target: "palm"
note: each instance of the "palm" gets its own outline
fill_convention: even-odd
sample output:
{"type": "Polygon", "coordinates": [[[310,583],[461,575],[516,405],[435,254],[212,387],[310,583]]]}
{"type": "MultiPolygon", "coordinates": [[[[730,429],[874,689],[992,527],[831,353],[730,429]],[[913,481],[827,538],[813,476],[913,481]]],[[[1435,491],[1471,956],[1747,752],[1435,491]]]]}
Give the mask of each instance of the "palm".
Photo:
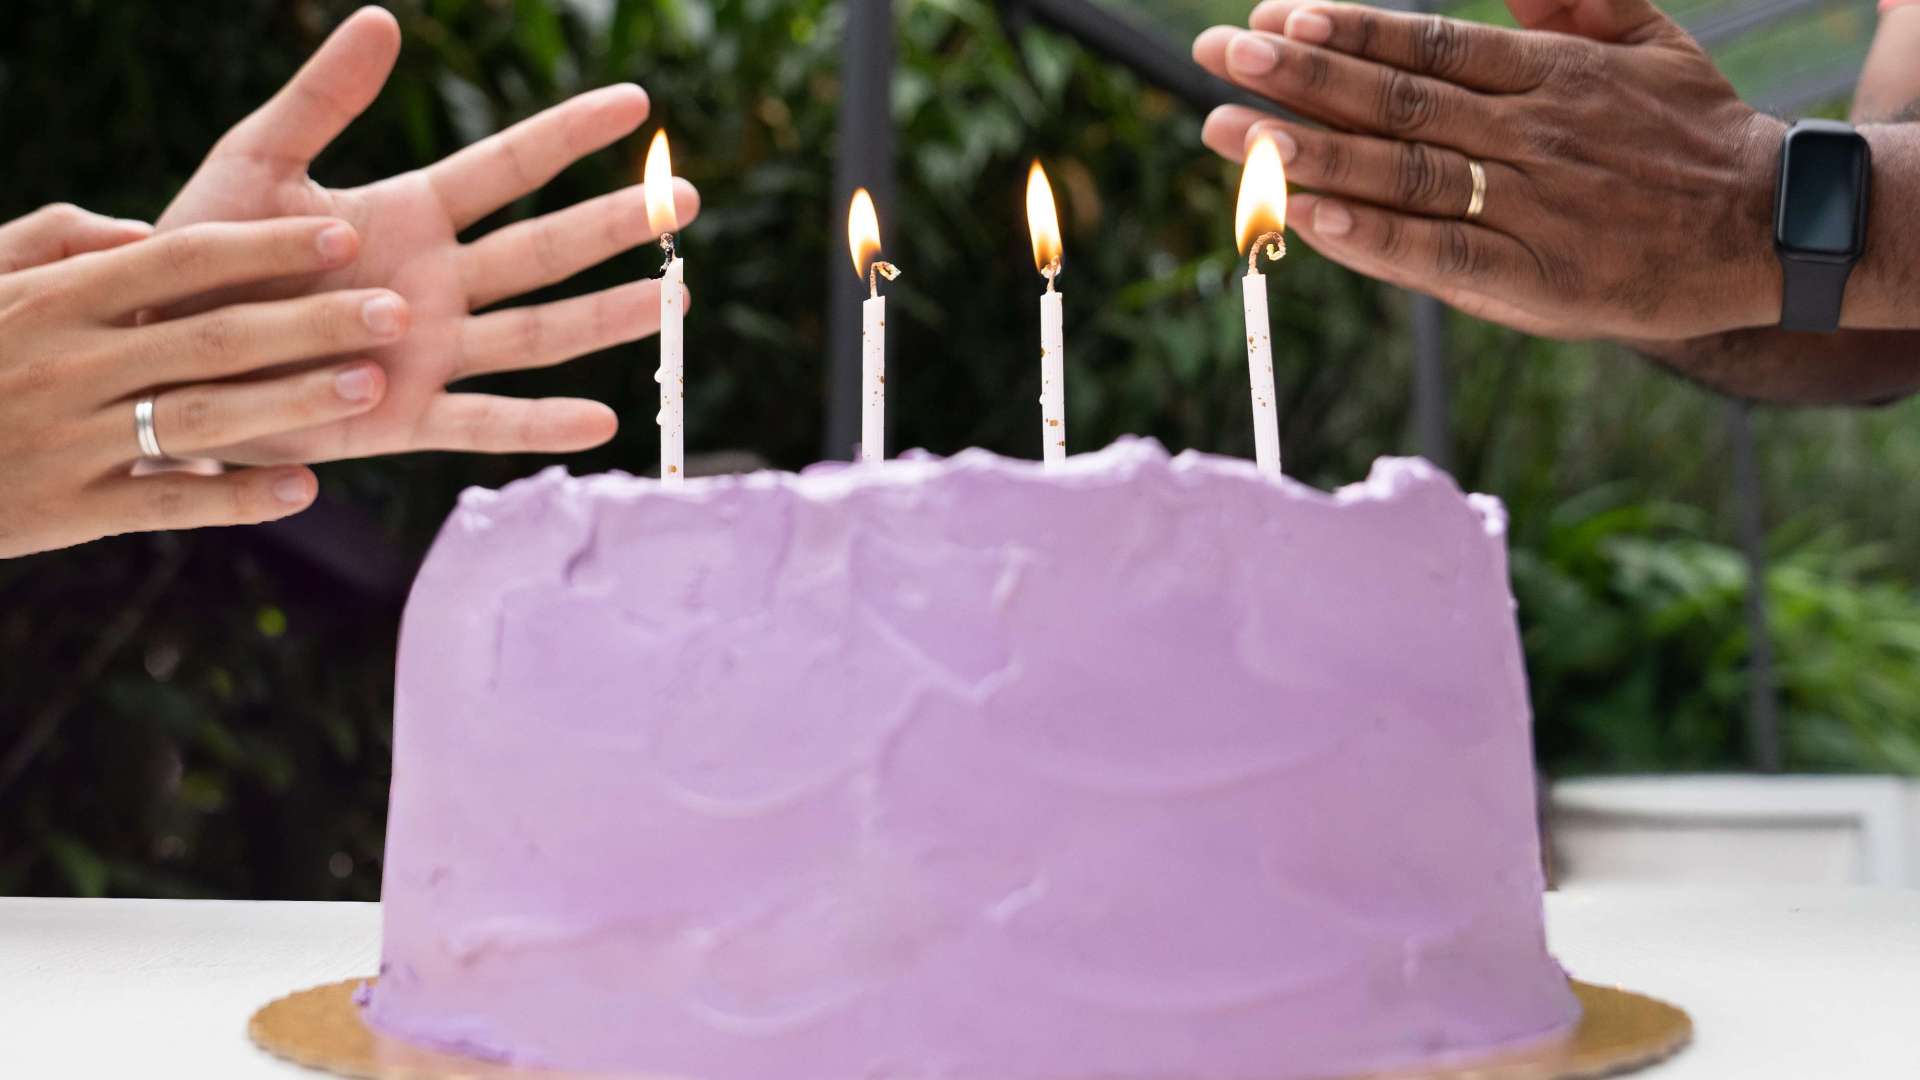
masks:
{"type": "MultiPolygon", "coordinates": [[[[358,260],[337,273],[279,284],[280,294],[372,287],[392,289],[408,302],[411,323],[403,340],[372,355],[387,370],[387,394],[374,410],[348,420],[232,447],[219,456],[241,462],[319,461],[422,449],[567,450],[597,444],[613,434],[613,415],[598,403],[566,399],[530,401],[447,391],[448,384],[466,376],[553,363],[650,334],[658,328],[658,285],[647,280],[574,300],[475,315],[490,304],[557,281],[654,236],[645,224],[644,191],[629,189],[462,244],[458,232],[493,210],[537,188],[571,162],[633,131],[646,118],[646,97],[635,88],[611,88],[581,96],[435,164],[357,189],[332,191],[307,178],[307,163],[378,94],[398,50],[398,27],[375,8],[358,14],[341,27],[279,96],[224,137],[158,222],[162,230],[203,221],[318,215],[348,220],[362,237],[358,260]]],[[[698,210],[690,188],[678,192],[683,221],[698,210]]]]}

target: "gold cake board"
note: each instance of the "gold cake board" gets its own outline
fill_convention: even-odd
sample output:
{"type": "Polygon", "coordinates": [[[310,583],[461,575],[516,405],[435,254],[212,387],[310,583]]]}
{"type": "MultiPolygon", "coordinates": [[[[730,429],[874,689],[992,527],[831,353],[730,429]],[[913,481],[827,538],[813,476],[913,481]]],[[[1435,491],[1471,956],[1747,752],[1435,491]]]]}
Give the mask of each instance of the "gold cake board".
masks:
{"type": "MultiPolygon", "coordinates": [[[[312,988],[271,1002],[253,1015],[248,1034],[263,1049],[303,1066],[361,1080],[607,1080],[613,1074],[565,1072],[514,1067],[432,1051],[376,1034],[363,1024],[352,996],[359,985],[374,980],[353,979],[312,988]]],[[[1341,1080],[1598,1080],[1652,1065],[1680,1051],[1692,1037],[1692,1023],[1686,1013],[1672,1005],[1628,991],[1572,981],[1572,987],[1583,1008],[1583,1019],[1570,1035],[1528,1049],[1444,1066],[1376,1073],[1341,1080]]]]}

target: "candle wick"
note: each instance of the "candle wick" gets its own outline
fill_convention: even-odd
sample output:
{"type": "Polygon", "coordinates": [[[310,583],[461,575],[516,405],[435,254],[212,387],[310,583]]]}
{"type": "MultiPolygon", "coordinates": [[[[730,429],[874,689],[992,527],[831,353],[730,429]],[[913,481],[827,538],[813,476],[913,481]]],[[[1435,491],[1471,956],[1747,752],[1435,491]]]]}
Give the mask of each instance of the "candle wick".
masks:
{"type": "Polygon", "coordinates": [[[670,263],[676,256],[676,244],[674,234],[670,232],[666,232],[661,235],[659,243],[665,255],[666,262],[670,263]]]}
{"type": "Polygon", "coordinates": [[[1062,262],[1059,258],[1055,258],[1041,271],[1047,282],[1046,292],[1050,294],[1055,292],[1055,281],[1062,270],[1062,262]]]}
{"type": "Polygon", "coordinates": [[[869,265],[868,277],[870,289],[870,299],[878,299],[878,279],[883,276],[890,281],[897,279],[902,273],[896,266],[888,262],[876,260],[869,265]]]}
{"type": "Polygon", "coordinates": [[[1257,262],[1264,244],[1267,260],[1277,262],[1286,255],[1286,247],[1283,233],[1279,231],[1271,231],[1262,234],[1255,239],[1248,251],[1248,274],[1257,273],[1257,262]]]}

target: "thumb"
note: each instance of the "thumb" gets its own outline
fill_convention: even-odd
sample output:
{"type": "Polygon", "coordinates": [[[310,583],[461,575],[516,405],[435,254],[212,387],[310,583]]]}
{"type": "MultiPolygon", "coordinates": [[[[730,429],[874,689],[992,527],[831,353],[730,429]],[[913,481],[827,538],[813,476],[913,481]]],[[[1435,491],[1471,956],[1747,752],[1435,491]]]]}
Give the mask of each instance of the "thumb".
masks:
{"type": "Polygon", "coordinates": [[[364,7],[342,23],[279,93],[232,129],[215,151],[294,163],[303,168],[369,106],[381,91],[397,60],[401,43],[400,26],[392,14],[378,7],[364,7]]]}
{"type": "Polygon", "coordinates": [[[1527,29],[1559,32],[1603,42],[1631,44],[1649,40],[1678,27],[1648,0],[1506,0],[1508,8],[1520,25],[1527,29]]]}

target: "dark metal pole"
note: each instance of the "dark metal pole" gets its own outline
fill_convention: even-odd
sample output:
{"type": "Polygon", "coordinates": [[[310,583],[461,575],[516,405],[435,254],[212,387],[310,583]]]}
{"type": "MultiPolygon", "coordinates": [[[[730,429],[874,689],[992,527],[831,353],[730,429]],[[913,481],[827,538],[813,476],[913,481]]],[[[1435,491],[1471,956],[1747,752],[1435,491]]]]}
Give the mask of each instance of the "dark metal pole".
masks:
{"type": "Polygon", "coordinates": [[[1443,303],[1429,296],[1410,292],[1412,337],[1414,356],[1414,390],[1415,434],[1418,451],[1437,467],[1449,469],[1451,456],[1448,391],[1446,324],[1449,312],[1443,303]]]}
{"type": "MultiPolygon", "coordinates": [[[[890,109],[894,54],[892,0],[847,0],[847,25],[841,52],[841,95],[836,151],[835,192],[829,236],[844,236],[846,208],[855,189],[864,186],[872,193],[884,233],[894,224],[895,188],[893,165],[893,134],[890,109]]],[[[822,454],[825,459],[849,459],[860,435],[860,307],[867,289],[853,274],[849,255],[837,244],[830,244],[828,271],[830,290],[827,420],[822,454]]]]}
{"type": "Polygon", "coordinates": [[[1778,772],[1783,767],[1766,592],[1766,559],[1762,496],[1749,404],[1737,401],[1728,403],[1728,428],[1733,453],[1739,535],[1749,570],[1746,610],[1750,639],[1748,740],[1751,765],[1760,772],[1778,772]]]}

